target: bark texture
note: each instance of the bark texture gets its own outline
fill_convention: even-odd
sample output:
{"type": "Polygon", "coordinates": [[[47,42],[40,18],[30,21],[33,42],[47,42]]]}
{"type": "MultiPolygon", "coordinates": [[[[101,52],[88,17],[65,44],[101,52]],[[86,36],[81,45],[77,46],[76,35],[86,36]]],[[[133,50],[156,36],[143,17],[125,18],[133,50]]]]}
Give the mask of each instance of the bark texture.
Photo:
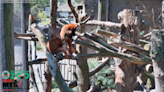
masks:
{"type": "MultiPolygon", "coordinates": [[[[48,50],[46,47],[46,44],[48,41],[44,35],[43,36],[43,32],[40,32],[43,30],[39,30],[41,29],[35,24],[31,25],[31,28],[34,33],[39,41],[44,52],[47,57],[48,61],[48,65],[46,65],[49,70],[51,75],[55,80],[61,92],[73,92],[67,85],[65,82],[65,81],[62,76],[58,66],[57,63],[58,60],[55,58],[54,57],[48,50]]],[[[49,89],[46,89],[45,92],[49,91],[49,89]]],[[[46,80],[47,82],[48,83],[48,80],[46,80]]],[[[48,76],[47,79],[49,78],[48,76]]],[[[48,85],[50,84],[46,84],[48,85]]],[[[48,88],[50,88],[49,86],[48,88]]]]}
{"type": "Polygon", "coordinates": [[[150,56],[151,56],[153,64],[155,79],[155,88],[156,92],[164,92],[164,30],[160,31],[162,30],[154,30],[152,31],[151,42],[152,42],[151,47],[152,47],[151,50],[150,56]]]}
{"type": "MultiPolygon", "coordinates": [[[[132,12],[132,10],[128,9],[124,9],[123,11],[119,12],[118,17],[118,19],[122,22],[120,23],[124,24],[125,28],[123,29],[122,30],[120,34],[120,39],[123,41],[125,41],[136,44],[137,45],[139,44],[140,34],[139,35],[140,31],[141,23],[142,22],[140,13],[138,12],[140,11],[136,11],[132,12]]],[[[115,84],[116,84],[115,89],[118,92],[133,92],[134,86],[134,82],[136,81],[136,77],[135,72],[136,64],[130,62],[126,60],[115,59],[116,68],[115,75],[116,75],[115,84]]],[[[124,48],[119,47],[119,53],[122,53],[133,54],[137,55],[137,53],[135,53],[124,48]]]]}
{"type": "MultiPolygon", "coordinates": [[[[78,59],[77,62],[76,72],[77,76],[77,83],[79,92],[86,92],[89,88],[89,68],[87,63],[87,59],[83,59],[82,61],[82,59],[78,59]]],[[[76,7],[75,6],[75,10],[78,15],[78,22],[83,22],[81,21],[85,20],[86,16],[86,10],[84,2],[83,4],[76,7]],[[79,7],[83,7],[81,9],[77,8],[79,7]]],[[[77,48],[78,49],[76,50],[80,52],[80,54],[86,54],[87,52],[87,48],[83,46],[79,46],[78,44],[77,48]]],[[[83,26],[80,31],[83,32],[85,32],[85,26],[83,26]]]]}
{"type": "MultiPolygon", "coordinates": [[[[57,0],[50,0],[50,25],[52,29],[51,31],[50,29],[48,35],[49,33],[49,39],[51,39],[51,33],[53,33],[53,36],[56,36],[56,19],[57,5],[57,0]]],[[[48,67],[49,65],[49,64],[47,61],[45,64],[45,75],[44,90],[46,92],[51,92],[52,82],[52,76],[48,67]]],[[[44,51],[46,51],[45,49],[44,51]]]]}

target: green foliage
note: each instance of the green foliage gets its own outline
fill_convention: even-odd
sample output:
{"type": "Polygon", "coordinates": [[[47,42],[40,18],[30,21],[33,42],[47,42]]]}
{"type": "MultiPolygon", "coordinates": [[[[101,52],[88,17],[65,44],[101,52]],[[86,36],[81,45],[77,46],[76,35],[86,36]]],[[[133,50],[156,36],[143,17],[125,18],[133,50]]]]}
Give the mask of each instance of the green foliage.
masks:
{"type": "Polygon", "coordinates": [[[41,24],[46,25],[50,23],[50,20],[44,20],[46,21],[42,21],[41,24]]]}
{"type": "MultiPolygon", "coordinates": [[[[104,87],[104,86],[111,87],[109,88],[113,89],[115,85],[114,86],[114,81],[115,75],[114,77],[114,72],[113,72],[108,69],[110,67],[106,65],[105,67],[98,72],[93,76],[90,78],[91,83],[93,84],[100,85],[104,87]]],[[[100,64],[100,63],[95,60],[97,59],[93,60],[89,59],[88,62],[89,69],[92,70],[93,69],[100,64]]]]}
{"type": "Polygon", "coordinates": [[[36,49],[38,50],[42,50],[42,47],[38,45],[38,42],[36,45],[36,49]]]}
{"type": "Polygon", "coordinates": [[[78,3],[80,3],[84,0],[74,0],[78,3]]]}
{"type": "Polygon", "coordinates": [[[57,83],[54,81],[52,81],[52,92],[55,92],[59,89],[57,83]]]}
{"type": "Polygon", "coordinates": [[[38,5],[36,5],[32,7],[31,10],[31,14],[36,15],[38,14],[39,9],[38,5]]]}
{"type": "Polygon", "coordinates": [[[142,31],[140,32],[140,36],[144,35],[144,33],[146,32],[142,31]]]}
{"type": "Polygon", "coordinates": [[[21,12],[20,9],[21,11],[20,7],[21,9],[20,3],[14,3],[14,13],[18,14],[19,13],[21,12]]]}
{"type": "Polygon", "coordinates": [[[58,0],[58,2],[66,2],[68,0],[58,0]]]}
{"type": "Polygon", "coordinates": [[[39,10],[37,15],[39,19],[43,20],[44,19],[46,18],[46,14],[45,11],[41,11],[39,10]]]}
{"type": "Polygon", "coordinates": [[[45,7],[49,7],[50,1],[51,0],[35,0],[36,2],[35,3],[31,3],[30,6],[31,7],[38,5],[39,8],[43,8],[44,10],[45,7]]]}

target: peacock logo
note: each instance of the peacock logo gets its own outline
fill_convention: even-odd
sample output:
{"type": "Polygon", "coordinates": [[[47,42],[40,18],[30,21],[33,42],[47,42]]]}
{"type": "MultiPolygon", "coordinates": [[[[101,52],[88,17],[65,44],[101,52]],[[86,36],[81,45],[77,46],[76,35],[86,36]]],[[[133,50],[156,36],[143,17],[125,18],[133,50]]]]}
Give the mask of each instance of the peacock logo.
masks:
{"type": "Polygon", "coordinates": [[[9,71],[6,70],[2,72],[2,77],[3,79],[7,79],[11,76],[10,75],[9,71]]]}

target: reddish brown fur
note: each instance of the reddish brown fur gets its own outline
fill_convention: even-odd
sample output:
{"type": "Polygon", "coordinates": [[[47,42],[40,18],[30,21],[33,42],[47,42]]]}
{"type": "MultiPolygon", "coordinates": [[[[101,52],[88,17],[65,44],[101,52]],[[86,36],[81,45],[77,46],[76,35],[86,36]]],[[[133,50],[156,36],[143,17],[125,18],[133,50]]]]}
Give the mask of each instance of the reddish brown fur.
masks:
{"type": "Polygon", "coordinates": [[[49,51],[53,54],[57,54],[59,52],[63,52],[65,54],[65,58],[69,58],[68,57],[66,50],[62,48],[63,44],[61,38],[57,37],[55,37],[51,39],[47,42],[47,47],[49,51]]]}
{"type": "Polygon", "coordinates": [[[75,28],[76,24],[67,24],[63,26],[60,33],[60,37],[62,38],[66,35],[64,34],[67,34],[66,43],[67,41],[67,47],[69,51],[70,54],[74,53],[73,52],[72,43],[71,45],[72,41],[71,39],[72,35],[72,29],[74,28],[75,30],[76,26],[75,28]]]}

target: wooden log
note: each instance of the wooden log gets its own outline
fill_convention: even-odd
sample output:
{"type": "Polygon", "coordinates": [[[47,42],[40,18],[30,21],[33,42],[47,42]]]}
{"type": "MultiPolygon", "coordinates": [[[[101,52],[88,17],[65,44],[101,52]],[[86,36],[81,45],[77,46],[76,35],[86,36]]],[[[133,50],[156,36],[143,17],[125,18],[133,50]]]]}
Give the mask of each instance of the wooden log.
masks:
{"type": "Polygon", "coordinates": [[[118,36],[118,35],[112,32],[104,30],[97,30],[97,33],[103,35],[108,36],[106,37],[111,37],[111,36],[115,38],[118,36]]]}
{"type": "Polygon", "coordinates": [[[127,54],[123,54],[116,52],[115,52],[111,50],[100,47],[98,47],[96,46],[83,41],[77,40],[75,42],[84,46],[87,47],[97,50],[103,53],[91,54],[83,54],[79,55],[74,59],[80,58],[81,59],[95,57],[116,57],[124,60],[131,61],[129,62],[141,65],[147,63],[151,63],[151,59],[149,58],[143,57],[145,58],[140,59],[142,58],[135,57],[131,55],[127,54]]]}
{"type": "Polygon", "coordinates": [[[148,73],[152,73],[153,72],[153,68],[152,64],[146,64],[139,67],[139,69],[140,72],[148,73]]]}
{"type": "Polygon", "coordinates": [[[150,51],[151,48],[151,44],[145,44],[144,47],[145,50],[150,51]]]}
{"type": "MultiPolygon", "coordinates": [[[[118,36],[118,35],[112,32],[104,30],[98,30],[97,33],[103,35],[108,36],[106,37],[111,37],[111,36],[115,38],[118,36]]],[[[141,40],[140,38],[139,42],[141,45],[150,44],[150,42],[149,41],[141,40]]]]}
{"type": "Polygon", "coordinates": [[[145,49],[141,47],[132,43],[119,40],[120,39],[116,39],[111,37],[112,38],[108,39],[108,43],[115,46],[119,46],[123,48],[125,48],[129,50],[143,54],[147,56],[149,56],[149,53],[151,52],[144,50],[145,49]]]}
{"type": "Polygon", "coordinates": [[[45,57],[44,59],[40,59],[29,61],[28,60],[28,65],[37,64],[39,64],[43,62],[43,61],[47,61],[47,59],[45,57]]]}
{"type": "Polygon", "coordinates": [[[143,45],[147,44],[151,44],[151,42],[144,40],[140,39],[139,42],[139,44],[143,45]]]}
{"type": "Polygon", "coordinates": [[[46,44],[48,41],[46,38],[41,32],[38,27],[38,26],[35,25],[37,24],[32,24],[31,26],[32,30],[38,39],[46,56],[47,56],[49,66],[48,64],[48,68],[49,68],[51,74],[55,80],[59,88],[62,92],[73,92],[67,85],[64,80],[62,76],[58,66],[57,65],[57,59],[55,59],[53,55],[46,49],[46,44]]]}
{"type": "Polygon", "coordinates": [[[30,41],[38,41],[38,39],[30,37],[17,37],[17,39],[30,41]]]}
{"type": "Polygon", "coordinates": [[[21,33],[17,34],[19,33],[14,32],[14,36],[17,37],[35,37],[35,35],[33,34],[21,33]]]}
{"type": "Polygon", "coordinates": [[[113,28],[122,29],[124,28],[124,25],[120,23],[116,23],[108,21],[109,22],[103,21],[91,20],[87,22],[86,25],[93,25],[104,26],[113,28]]]}
{"type": "Polygon", "coordinates": [[[84,36],[95,41],[105,47],[116,52],[118,51],[116,48],[104,42],[99,39],[95,38],[90,34],[89,33],[85,33],[84,36]]]}
{"type": "Polygon", "coordinates": [[[142,37],[142,39],[145,38],[150,37],[152,33],[150,32],[146,34],[142,37]]]}
{"type": "Polygon", "coordinates": [[[102,37],[95,33],[92,33],[93,36],[99,39],[100,39],[106,43],[108,42],[102,37]]]}

